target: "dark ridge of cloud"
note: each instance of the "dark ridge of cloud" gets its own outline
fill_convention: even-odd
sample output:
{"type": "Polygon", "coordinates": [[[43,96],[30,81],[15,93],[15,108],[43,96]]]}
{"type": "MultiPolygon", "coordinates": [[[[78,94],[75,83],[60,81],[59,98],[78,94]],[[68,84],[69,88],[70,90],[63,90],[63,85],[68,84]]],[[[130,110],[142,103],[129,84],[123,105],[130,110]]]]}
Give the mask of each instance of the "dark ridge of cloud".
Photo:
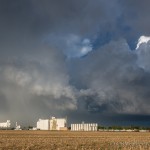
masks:
{"type": "Polygon", "coordinates": [[[103,114],[99,113],[95,114],[82,112],[78,111],[79,112],[72,112],[67,115],[68,117],[68,121],[69,121],[68,125],[70,125],[72,123],[82,123],[83,120],[85,123],[94,122],[98,123],[101,126],[145,126],[149,127],[150,123],[149,118],[150,120],[150,116],[148,115],[140,115],[124,114],[119,114],[119,115],[114,113],[112,114],[103,114]]]}

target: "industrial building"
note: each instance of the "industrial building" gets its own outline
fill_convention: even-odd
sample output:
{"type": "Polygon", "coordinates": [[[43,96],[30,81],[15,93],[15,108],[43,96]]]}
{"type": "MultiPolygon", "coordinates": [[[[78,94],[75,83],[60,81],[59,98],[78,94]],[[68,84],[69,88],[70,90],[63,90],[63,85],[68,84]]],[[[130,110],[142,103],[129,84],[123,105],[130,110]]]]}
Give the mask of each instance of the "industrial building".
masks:
{"type": "Polygon", "coordinates": [[[39,119],[37,123],[37,129],[40,130],[49,130],[50,125],[49,124],[49,119],[39,119]]]}
{"type": "Polygon", "coordinates": [[[5,121],[7,122],[0,123],[0,128],[10,128],[11,125],[10,120],[5,121]]]}
{"type": "Polygon", "coordinates": [[[67,119],[65,118],[58,118],[52,117],[50,120],[50,130],[67,130],[67,119]]]}
{"type": "Polygon", "coordinates": [[[81,124],[71,124],[71,131],[97,131],[98,129],[98,124],[96,123],[86,123],[82,122],[81,124]]]}
{"type": "Polygon", "coordinates": [[[67,130],[67,119],[65,118],[58,118],[52,117],[51,119],[47,119],[43,120],[44,119],[39,119],[37,123],[37,129],[40,130],[67,130]]]}

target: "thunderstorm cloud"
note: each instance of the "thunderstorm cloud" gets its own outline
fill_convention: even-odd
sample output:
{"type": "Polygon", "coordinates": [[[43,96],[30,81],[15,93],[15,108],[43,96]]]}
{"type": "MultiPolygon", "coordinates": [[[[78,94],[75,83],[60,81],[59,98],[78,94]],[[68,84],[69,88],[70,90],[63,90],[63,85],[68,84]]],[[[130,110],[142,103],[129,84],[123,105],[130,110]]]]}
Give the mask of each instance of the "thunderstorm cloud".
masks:
{"type": "Polygon", "coordinates": [[[149,99],[150,95],[150,32],[149,28],[150,20],[149,0],[112,0],[114,1],[106,0],[62,0],[4,0],[0,0],[0,121],[4,121],[8,119],[22,123],[24,125],[35,124],[39,118],[48,118],[52,116],[61,117],[68,116],[69,122],[78,122],[83,120],[86,122],[97,122],[101,124],[113,124],[125,122],[131,124],[133,120],[135,124],[150,124],[148,121],[150,117],[150,103],[149,99]]]}

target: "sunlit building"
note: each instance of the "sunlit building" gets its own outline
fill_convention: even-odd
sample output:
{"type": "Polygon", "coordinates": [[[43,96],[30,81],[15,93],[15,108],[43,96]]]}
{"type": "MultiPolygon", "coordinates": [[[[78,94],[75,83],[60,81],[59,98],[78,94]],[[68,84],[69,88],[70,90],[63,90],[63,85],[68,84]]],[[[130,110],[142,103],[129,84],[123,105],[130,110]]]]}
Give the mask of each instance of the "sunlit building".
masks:
{"type": "Polygon", "coordinates": [[[98,124],[96,123],[86,123],[82,122],[81,124],[71,124],[71,131],[97,131],[98,129],[98,124]]]}
{"type": "Polygon", "coordinates": [[[37,129],[40,130],[49,130],[49,119],[39,119],[37,123],[37,129]]]}
{"type": "Polygon", "coordinates": [[[0,123],[0,128],[10,128],[11,125],[10,120],[8,120],[5,122],[0,123]]]}
{"type": "Polygon", "coordinates": [[[67,130],[67,119],[65,118],[58,118],[52,117],[50,120],[50,130],[67,130]]]}

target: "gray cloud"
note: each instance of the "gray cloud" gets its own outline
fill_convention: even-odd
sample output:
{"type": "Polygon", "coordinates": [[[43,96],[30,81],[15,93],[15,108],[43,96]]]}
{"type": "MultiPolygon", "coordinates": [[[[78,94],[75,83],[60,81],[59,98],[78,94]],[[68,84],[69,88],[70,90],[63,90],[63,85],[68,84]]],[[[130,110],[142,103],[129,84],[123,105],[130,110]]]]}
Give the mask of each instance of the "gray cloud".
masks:
{"type": "MultiPolygon", "coordinates": [[[[146,105],[149,103],[148,96],[149,90],[147,87],[150,83],[148,76],[149,76],[149,72],[145,70],[137,63],[140,59],[138,55],[137,56],[137,51],[131,51],[127,44],[123,39],[119,41],[113,42],[96,51],[84,58],[80,60],[75,60],[71,66],[76,66],[71,77],[72,77],[73,82],[88,90],[83,91],[82,89],[81,92],[86,98],[88,107],[90,111],[98,112],[101,111],[105,113],[111,113],[109,112],[120,113],[128,113],[135,114],[144,113],[149,114],[149,105],[146,105]]],[[[148,64],[150,59],[145,59],[148,64]]]]}
{"type": "Polygon", "coordinates": [[[138,64],[141,65],[139,66],[145,70],[145,71],[150,72],[149,62],[150,56],[150,42],[146,43],[142,43],[137,50],[138,58],[138,64]]]}
{"type": "Polygon", "coordinates": [[[141,34],[148,35],[150,34],[149,31],[149,26],[148,28],[149,20],[150,20],[149,17],[149,7],[148,7],[150,3],[148,0],[141,1],[139,0],[134,0],[132,1],[128,0],[126,1],[122,1],[122,5],[125,6],[122,8],[124,8],[123,10],[126,22],[131,26],[132,26],[132,29],[133,27],[135,31],[140,33],[141,34]]]}
{"type": "Polygon", "coordinates": [[[34,123],[40,117],[46,118],[52,115],[61,116],[68,115],[72,121],[84,118],[88,120],[96,119],[101,114],[103,119],[107,114],[109,119],[113,116],[123,114],[129,115],[138,114],[142,115],[149,114],[149,89],[150,83],[149,76],[150,72],[149,65],[149,43],[142,44],[137,50],[131,51],[130,46],[136,44],[139,35],[149,35],[148,25],[149,17],[148,0],[142,1],[122,1],[94,0],[96,1],[84,0],[79,1],[71,0],[66,0],[62,1],[56,0],[13,0],[0,0],[0,93],[0,119],[9,119],[20,121],[24,124],[34,123]]]}
{"type": "Polygon", "coordinates": [[[73,88],[69,83],[69,77],[66,70],[65,65],[65,61],[63,55],[57,51],[51,49],[46,56],[40,56],[36,58],[28,59],[31,57],[26,58],[26,57],[22,60],[13,60],[13,62],[6,62],[1,64],[0,67],[1,76],[0,77],[0,83],[1,85],[0,90],[2,94],[6,98],[1,97],[1,102],[9,108],[9,111],[5,112],[5,116],[9,116],[13,119],[21,118],[20,112],[24,117],[24,118],[28,119],[32,122],[30,117],[32,116],[37,116],[37,114],[43,115],[45,111],[44,110],[48,111],[49,109],[49,114],[55,112],[59,111],[76,109],[76,99],[74,95],[73,88]],[[35,113],[39,107],[39,113],[35,113]]]}

